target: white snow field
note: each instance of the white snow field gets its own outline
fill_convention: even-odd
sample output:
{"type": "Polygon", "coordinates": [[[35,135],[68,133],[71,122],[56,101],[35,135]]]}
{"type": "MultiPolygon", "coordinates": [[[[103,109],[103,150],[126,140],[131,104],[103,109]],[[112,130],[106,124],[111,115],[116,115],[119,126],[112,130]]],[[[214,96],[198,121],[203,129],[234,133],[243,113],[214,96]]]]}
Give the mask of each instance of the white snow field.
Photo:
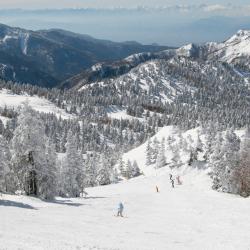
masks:
{"type": "Polygon", "coordinates": [[[113,105],[108,108],[107,109],[107,113],[108,117],[112,118],[110,119],[115,119],[122,120],[120,119],[127,120],[125,119],[130,120],[138,120],[142,122],[144,121],[144,118],[140,118],[136,117],[136,118],[132,116],[127,114],[126,109],[127,108],[123,108],[115,105],[113,105]]]}
{"type": "Polygon", "coordinates": [[[204,171],[186,169],[178,170],[184,184],[173,189],[170,185],[168,175],[170,171],[167,167],[158,171],[155,176],[140,177],[114,185],[92,188],[88,188],[89,198],[85,199],[58,199],[54,202],[45,202],[35,198],[20,196],[3,195],[0,199],[0,249],[17,250],[51,250],[79,249],[112,250],[116,249],[125,250],[177,250],[181,249],[204,250],[236,250],[245,250],[250,249],[250,217],[249,213],[250,199],[246,199],[236,196],[212,191],[210,180],[204,171]],[[115,217],[117,205],[121,201],[125,204],[124,218],[115,217]],[[158,185],[160,192],[156,193],[154,185],[158,185]]]}
{"type": "Polygon", "coordinates": [[[66,113],[65,110],[59,108],[49,101],[45,99],[41,98],[37,96],[31,96],[24,94],[20,95],[16,95],[5,89],[1,89],[3,90],[0,90],[0,107],[4,108],[5,106],[16,109],[22,105],[25,101],[28,101],[30,106],[35,110],[39,112],[46,113],[53,113],[58,117],[62,116],[60,117],[63,119],[68,119],[74,117],[71,115],[66,113]]]}
{"type": "Polygon", "coordinates": [[[0,119],[3,123],[6,127],[6,124],[9,119],[10,118],[5,117],[0,115],[0,119]]]}

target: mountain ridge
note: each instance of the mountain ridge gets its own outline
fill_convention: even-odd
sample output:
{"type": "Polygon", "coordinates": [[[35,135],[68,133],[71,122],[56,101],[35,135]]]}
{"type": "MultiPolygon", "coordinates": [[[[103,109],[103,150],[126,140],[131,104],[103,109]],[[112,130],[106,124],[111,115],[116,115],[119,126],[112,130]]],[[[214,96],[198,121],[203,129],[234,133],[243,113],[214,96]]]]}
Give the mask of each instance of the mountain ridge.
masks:
{"type": "Polygon", "coordinates": [[[169,61],[173,58],[177,57],[189,58],[198,62],[199,63],[204,63],[217,62],[226,63],[237,71],[241,72],[246,71],[250,71],[250,63],[247,62],[250,58],[250,31],[244,31],[240,30],[234,35],[232,37],[221,43],[209,42],[201,45],[192,43],[177,49],[172,49],[151,53],[143,53],[135,54],[121,60],[115,62],[98,64],[94,67],[90,68],[75,76],[61,83],[60,87],[80,89],[85,85],[114,79],[130,73],[134,68],[147,63],[153,60],[161,60],[169,61]],[[245,49],[247,53],[244,53],[245,49]]]}
{"type": "Polygon", "coordinates": [[[92,37],[58,29],[35,31],[12,27],[2,24],[0,27],[0,77],[5,80],[10,80],[22,83],[27,83],[47,87],[54,87],[61,82],[101,61],[112,61],[120,59],[135,53],[147,51],[157,51],[162,50],[166,46],[144,45],[133,42],[127,42],[121,43],[98,39],[92,37]]]}

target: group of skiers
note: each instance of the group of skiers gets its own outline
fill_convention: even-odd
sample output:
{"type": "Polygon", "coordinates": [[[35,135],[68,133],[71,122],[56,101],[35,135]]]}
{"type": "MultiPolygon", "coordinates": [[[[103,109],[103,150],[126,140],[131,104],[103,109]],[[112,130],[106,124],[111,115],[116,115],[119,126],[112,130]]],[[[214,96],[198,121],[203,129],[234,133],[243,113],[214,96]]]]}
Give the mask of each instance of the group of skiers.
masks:
{"type": "MultiPolygon", "coordinates": [[[[123,214],[124,206],[122,202],[120,202],[118,206],[117,218],[118,216],[123,217],[123,214]]],[[[172,186],[172,188],[175,188],[175,181],[172,174],[169,174],[170,182],[172,186]]],[[[177,185],[182,185],[182,182],[179,175],[176,176],[177,185]]],[[[159,188],[157,185],[156,187],[156,191],[158,194],[159,190],[159,188]]]]}
{"type": "MultiPolygon", "coordinates": [[[[175,179],[174,179],[172,174],[169,174],[170,182],[172,186],[172,188],[175,188],[175,179]]],[[[177,185],[182,185],[182,182],[179,175],[176,177],[177,185]]],[[[159,188],[156,184],[156,192],[158,193],[159,192],[159,188]]]]}
{"type": "MultiPolygon", "coordinates": [[[[172,187],[173,189],[175,186],[175,180],[173,179],[173,175],[171,174],[169,174],[169,176],[172,187]]],[[[176,180],[178,185],[182,185],[182,180],[181,182],[179,174],[176,178],[176,180]]]]}

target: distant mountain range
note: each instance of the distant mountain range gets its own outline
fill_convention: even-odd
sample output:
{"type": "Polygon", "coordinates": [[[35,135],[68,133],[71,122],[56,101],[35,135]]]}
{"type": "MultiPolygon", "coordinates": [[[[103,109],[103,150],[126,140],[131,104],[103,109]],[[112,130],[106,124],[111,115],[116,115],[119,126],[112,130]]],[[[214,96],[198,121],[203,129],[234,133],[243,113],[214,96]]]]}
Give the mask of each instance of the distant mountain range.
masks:
{"type": "Polygon", "coordinates": [[[71,32],[57,29],[48,30],[32,31],[18,28],[14,28],[0,24],[0,76],[2,79],[48,87],[54,87],[63,81],[75,75],[97,63],[105,61],[110,62],[121,59],[135,53],[148,52],[155,52],[168,48],[164,46],[150,45],[143,45],[136,42],[124,42],[120,43],[95,39],[87,35],[76,34],[71,32]]]}
{"type": "Polygon", "coordinates": [[[189,44],[177,49],[170,49],[157,52],[136,54],[122,60],[110,63],[100,63],[63,82],[60,87],[67,88],[71,88],[80,89],[90,84],[99,83],[105,81],[106,83],[111,82],[132,82],[136,83],[148,81],[152,78],[152,84],[155,82],[162,82],[164,86],[164,80],[171,78],[168,74],[168,68],[172,67],[173,63],[171,62],[175,59],[175,64],[178,63],[178,69],[181,65],[183,66],[180,58],[188,58],[188,60],[195,61],[190,69],[191,70],[199,69],[202,72],[206,64],[216,64],[216,68],[220,64],[226,63],[229,67],[231,72],[233,69],[237,74],[244,75],[250,75],[250,31],[241,30],[227,40],[221,43],[210,42],[205,44],[189,44]]]}

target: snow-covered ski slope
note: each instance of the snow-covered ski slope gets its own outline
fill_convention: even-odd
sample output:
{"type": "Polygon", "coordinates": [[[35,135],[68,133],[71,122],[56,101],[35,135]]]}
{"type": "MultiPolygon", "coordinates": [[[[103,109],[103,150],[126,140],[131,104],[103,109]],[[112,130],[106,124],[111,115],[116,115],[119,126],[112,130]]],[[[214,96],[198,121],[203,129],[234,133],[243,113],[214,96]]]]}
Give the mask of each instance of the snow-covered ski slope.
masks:
{"type": "Polygon", "coordinates": [[[72,118],[72,115],[66,113],[65,110],[61,109],[57,107],[52,103],[45,99],[41,98],[37,96],[30,96],[26,94],[18,95],[14,94],[9,91],[5,89],[1,89],[3,90],[0,90],[0,107],[4,108],[6,105],[8,108],[12,108],[16,109],[21,106],[24,102],[28,101],[30,106],[35,110],[39,112],[48,113],[52,113],[59,117],[61,116],[61,118],[66,119],[72,118]]]}
{"type": "Polygon", "coordinates": [[[54,202],[45,202],[34,198],[4,195],[0,199],[0,249],[15,250],[48,250],[53,249],[62,250],[91,249],[100,250],[180,250],[184,249],[201,250],[233,250],[237,249],[242,250],[250,249],[250,217],[249,213],[250,199],[244,199],[237,196],[212,191],[209,177],[203,171],[184,169],[172,173],[181,175],[183,185],[172,188],[169,181],[169,168],[158,170],[155,176],[140,177],[114,185],[92,188],[88,189],[89,199],[58,199],[54,202]],[[117,205],[121,201],[125,204],[124,218],[115,217],[117,205]],[[160,192],[156,193],[154,185],[158,185],[160,192]]]}
{"type": "MultiPolygon", "coordinates": [[[[90,250],[197,250],[250,250],[250,217],[249,213],[250,199],[245,199],[239,196],[216,192],[211,189],[212,184],[207,169],[200,170],[189,167],[184,163],[182,167],[171,170],[168,166],[157,170],[153,166],[145,166],[145,157],[146,143],[125,154],[123,160],[136,160],[145,175],[113,185],[90,188],[86,190],[89,195],[87,199],[81,198],[58,198],[53,202],[46,202],[32,197],[5,195],[0,196],[0,250],[90,250]],[[175,177],[179,175],[183,183],[172,188],[169,178],[170,173],[175,177]],[[117,209],[120,202],[124,204],[124,218],[116,217],[117,209]],[[157,185],[160,192],[156,192],[157,185]]],[[[161,129],[151,140],[166,138],[166,153],[167,163],[172,157],[172,151],[167,146],[168,136],[177,144],[180,139],[180,132],[173,125],[161,129]]],[[[199,132],[199,128],[184,132],[182,136],[195,146],[199,132]]],[[[180,150],[181,162],[185,163],[187,156],[184,151],[180,150]]],[[[242,135],[244,131],[237,131],[238,136],[242,135]]],[[[200,138],[204,141],[202,134],[200,138]]]]}

